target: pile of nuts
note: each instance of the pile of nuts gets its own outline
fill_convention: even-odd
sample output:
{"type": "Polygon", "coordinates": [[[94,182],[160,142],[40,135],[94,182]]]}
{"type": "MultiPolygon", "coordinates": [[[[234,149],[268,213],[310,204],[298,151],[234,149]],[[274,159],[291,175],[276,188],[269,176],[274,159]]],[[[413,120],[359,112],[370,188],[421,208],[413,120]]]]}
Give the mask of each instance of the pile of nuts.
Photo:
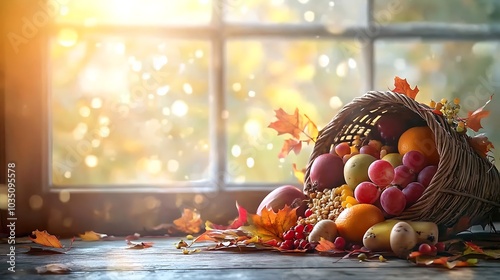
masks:
{"type": "Polygon", "coordinates": [[[310,200],[308,204],[308,208],[306,211],[306,217],[302,219],[302,222],[306,224],[315,224],[319,221],[325,219],[335,220],[338,216],[344,209],[342,206],[342,198],[341,193],[331,189],[325,189],[322,191],[309,192],[309,196],[310,200]]]}

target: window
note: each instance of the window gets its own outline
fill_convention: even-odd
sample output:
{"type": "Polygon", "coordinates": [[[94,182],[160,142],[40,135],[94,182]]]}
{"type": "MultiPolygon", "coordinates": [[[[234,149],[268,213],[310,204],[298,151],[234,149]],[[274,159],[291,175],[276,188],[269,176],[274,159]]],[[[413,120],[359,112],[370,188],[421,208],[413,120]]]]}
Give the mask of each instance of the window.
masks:
{"type": "MultiPolygon", "coordinates": [[[[297,107],[323,127],[345,103],[369,90],[391,89],[394,76],[404,77],[421,89],[419,100],[456,96],[463,98],[464,110],[474,110],[500,89],[499,23],[500,1],[438,1],[362,0],[355,1],[265,0],[105,1],[50,0],[46,3],[24,0],[1,5],[5,14],[4,29],[8,39],[4,44],[6,162],[14,161],[18,167],[18,207],[25,220],[18,227],[27,232],[37,227],[63,233],[96,229],[126,233],[150,227],[177,217],[181,207],[197,207],[207,219],[225,221],[234,215],[235,209],[219,206],[237,200],[251,210],[274,185],[297,184],[290,165],[305,166],[313,146],[305,147],[299,155],[292,154],[281,161],[277,156],[284,139],[266,126],[274,119],[274,110],[281,107],[289,111],[297,107]]],[[[494,120],[499,117],[498,102],[493,102],[490,116],[483,125],[494,145],[500,147],[500,132],[494,128],[494,120]]]]}

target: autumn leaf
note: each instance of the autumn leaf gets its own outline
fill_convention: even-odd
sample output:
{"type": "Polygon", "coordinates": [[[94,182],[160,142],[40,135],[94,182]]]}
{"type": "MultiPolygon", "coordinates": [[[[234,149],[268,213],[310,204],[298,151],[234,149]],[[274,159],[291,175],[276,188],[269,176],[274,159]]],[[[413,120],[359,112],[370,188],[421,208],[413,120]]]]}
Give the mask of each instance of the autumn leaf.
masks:
{"type": "Polygon", "coordinates": [[[487,117],[490,113],[490,112],[484,109],[489,103],[492,99],[492,96],[490,96],[489,100],[481,107],[476,110],[473,112],[468,112],[467,125],[467,127],[471,129],[476,132],[478,132],[482,127],[481,123],[480,123],[483,118],[487,117]]]}
{"type": "Polygon", "coordinates": [[[319,252],[328,253],[334,253],[345,252],[345,250],[340,250],[335,247],[334,243],[326,239],[322,238],[321,238],[318,244],[316,245],[315,250],[319,252]]]}
{"type": "Polygon", "coordinates": [[[469,145],[479,154],[484,157],[489,152],[494,148],[493,143],[489,141],[487,136],[483,133],[468,138],[469,145]]]}
{"type": "Polygon", "coordinates": [[[485,249],[473,243],[468,241],[464,241],[465,248],[463,251],[462,255],[473,255],[483,257],[485,258],[500,259],[500,250],[496,249],[485,249]]]}
{"type": "Polygon", "coordinates": [[[484,252],[480,247],[473,243],[468,241],[463,242],[465,243],[466,247],[464,251],[463,255],[472,254],[483,254],[484,252]]]}
{"type": "Polygon", "coordinates": [[[296,208],[292,208],[286,204],[285,207],[281,209],[276,213],[271,209],[264,208],[261,213],[261,215],[251,214],[248,219],[249,226],[243,227],[241,228],[254,236],[258,236],[262,242],[266,242],[273,239],[281,241],[283,240],[282,237],[283,233],[289,229],[296,224],[297,220],[296,208]]]}
{"type": "Polygon", "coordinates": [[[306,128],[308,135],[311,139],[311,141],[315,142],[316,141],[319,134],[319,130],[316,124],[305,114],[304,115],[304,116],[307,120],[306,124],[306,128]]]}
{"type": "Polygon", "coordinates": [[[300,153],[302,146],[302,142],[309,144],[311,141],[316,142],[319,132],[317,125],[305,114],[300,114],[298,108],[296,108],[293,114],[288,114],[281,108],[275,111],[277,121],[270,123],[268,127],[277,131],[279,135],[288,133],[293,137],[285,141],[278,155],[279,158],[285,158],[292,150],[296,154],[300,153]],[[300,138],[302,133],[306,137],[300,138]]]}
{"type": "Polygon", "coordinates": [[[298,108],[295,109],[294,114],[288,114],[281,108],[275,111],[277,121],[271,123],[268,127],[273,129],[277,131],[279,135],[288,133],[292,135],[295,139],[300,139],[300,133],[302,132],[303,124],[303,119],[301,114],[300,116],[298,108]]]}
{"type": "Polygon", "coordinates": [[[153,246],[153,242],[134,242],[126,239],[127,245],[129,245],[128,249],[143,249],[148,248],[153,246]]]}
{"type": "Polygon", "coordinates": [[[97,241],[107,237],[109,235],[105,234],[97,233],[93,231],[85,231],[85,233],[83,234],[79,234],[79,236],[82,240],[83,241],[97,241]]]}
{"type": "Polygon", "coordinates": [[[456,260],[457,256],[446,257],[448,256],[431,256],[425,255],[417,251],[418,252],[412,252],[409,256],[409,260],[417,265],[425,265],[427,266],[432,265],[436,265],[443,266],[450,269],[457,267],[466,267],[473,266],[477,264],[478,260],[474,258],[472,258],[465,260],[456,260]]]}
{"type": "Polygon", "coordinates": [[[29,237],[32,241],[38,244],[49,247],[58,248],[63,248],[63,245],[62,245],[57,237],[48,233],[46,230],[42,231],[36,230],[32,232],[32,233],[29,237]]]}
{"type": "Polygon", "coordinates": [[[302,148],[302,141],[295,139],[288,139],[286,140],[285,140],[281,150],[279,154],[278,155],[279,158],[284,158],[293,150],[295,154],[299,154],[302,148]]]}
{"type": "Polygon", "coordinates": [[[292,164],[293,172],[294,176],[295,176],[300,183],[300,184],[304,184],[305,179],[305,175],[306,169],[304,168],[299,170],[296,165],[295,163],[292,164]]]}
{"type": "Polygon", "coordinates": [[[199,242],[208,241],[219,242],[237,242],[247,240],[253,238],[248,233],[243,230],[239,229],[228,229],[224,230],[212,229],[206,231],[198,237],[194,239],[192,244],[199,242]]]}
{"type": "Polygon", "coordinates": [[[416,85],[414,89],[411,89],[411,88],[406,79],[400,79],[402,78],[396,76],[394,80],[394,84],[395,88],[391,91],[405,95],[414,100],[415,100],[416,97],[419,91],[418,87],[416,85]]]}
{"type": "Polygon", "coordinates": [[[177,230],[189,234],[193,234],[197,233],[201,230],[201,226],[202,222],[200,214],[195,210],[188,209],[184,209],[181,217],[173,221],[174,224],[177,230]]]}
{"type": "Polygon", "coordinates": [[[233,220],[231,224],[226,226],[222,225],[213,224],[212,222],[208,221],[205,222],[205,228],[206,230],[217,229],[221,230],[230,229],[236,229],[242,226],[246,223],[248,214],[246,209],[241,206],[236,202],[236,207],[238,211],[238,217],[234,220],[233,220]]]}

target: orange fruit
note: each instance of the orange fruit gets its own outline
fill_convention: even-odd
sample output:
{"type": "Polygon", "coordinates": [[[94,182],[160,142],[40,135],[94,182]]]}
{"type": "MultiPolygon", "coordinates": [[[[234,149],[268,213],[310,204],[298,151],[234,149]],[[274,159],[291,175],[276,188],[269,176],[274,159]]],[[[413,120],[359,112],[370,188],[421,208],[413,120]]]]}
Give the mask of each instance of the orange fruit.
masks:
{"type": "Polygon", "coordinates": [[[420,151],[426,158],[430,166],[431,165],[437,165],[439,161],[439,155],[436,146],[435,142],[434,135],[430,128],[426,126],[422,126],[418,127],[413,127],[405,131],[400,137],[398,143],[398,152],[402,155],[412,150],[420,151]]]}
{"type": "Polygon", "coordinates": [[[366,231],[371,227],[376,224],[385,220],[384,216],[381,210],[377,207],[371,204],[357,204],[343,210],[336,219],[335,222],[339,235],[343,237],[347,240],[358,244],[362,243],[363,237],[366,231]]]}

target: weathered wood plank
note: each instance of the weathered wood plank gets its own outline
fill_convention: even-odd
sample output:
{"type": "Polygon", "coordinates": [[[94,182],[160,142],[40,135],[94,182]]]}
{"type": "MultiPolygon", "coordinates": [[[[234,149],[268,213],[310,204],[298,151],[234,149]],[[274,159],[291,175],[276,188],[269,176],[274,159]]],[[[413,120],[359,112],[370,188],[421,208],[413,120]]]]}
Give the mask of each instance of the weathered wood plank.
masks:
{"type": "MultiPolygon", "coordinates": [[[[0,264],[0,279],[46,279],[58,276],[38,275],[34,269],[38,266],[55,263],[67,264],[73,271],[61,278],[68,279],[226,279],[326,279],[399,279],[403,278],[414,279],[483,279],[497,279],[500,272],[500,261],[481,261],[477,267],[459,268],[451,270],[437,267],[417,267],[403,260],[390,259],[386,262],[372,261],[361,263],[355,259],[343,259],[315,254],[289,254],[265,251],[256,252],[244,251],[204,251],[186,256],[172,245],[180,239],[150,239],[155,242],[153,247],[145,249],[128,249],[124,241],[75,242],[72,249],[65,254],[43,255],[30,255],[23,253],[22,245],[17,244],[16,261],[16,274],[7,271],[8,265],[4,260],[0,264]]],[[[8,244],[0,244],[0,254],[5,257],[8,252],[8,244]]]]}

